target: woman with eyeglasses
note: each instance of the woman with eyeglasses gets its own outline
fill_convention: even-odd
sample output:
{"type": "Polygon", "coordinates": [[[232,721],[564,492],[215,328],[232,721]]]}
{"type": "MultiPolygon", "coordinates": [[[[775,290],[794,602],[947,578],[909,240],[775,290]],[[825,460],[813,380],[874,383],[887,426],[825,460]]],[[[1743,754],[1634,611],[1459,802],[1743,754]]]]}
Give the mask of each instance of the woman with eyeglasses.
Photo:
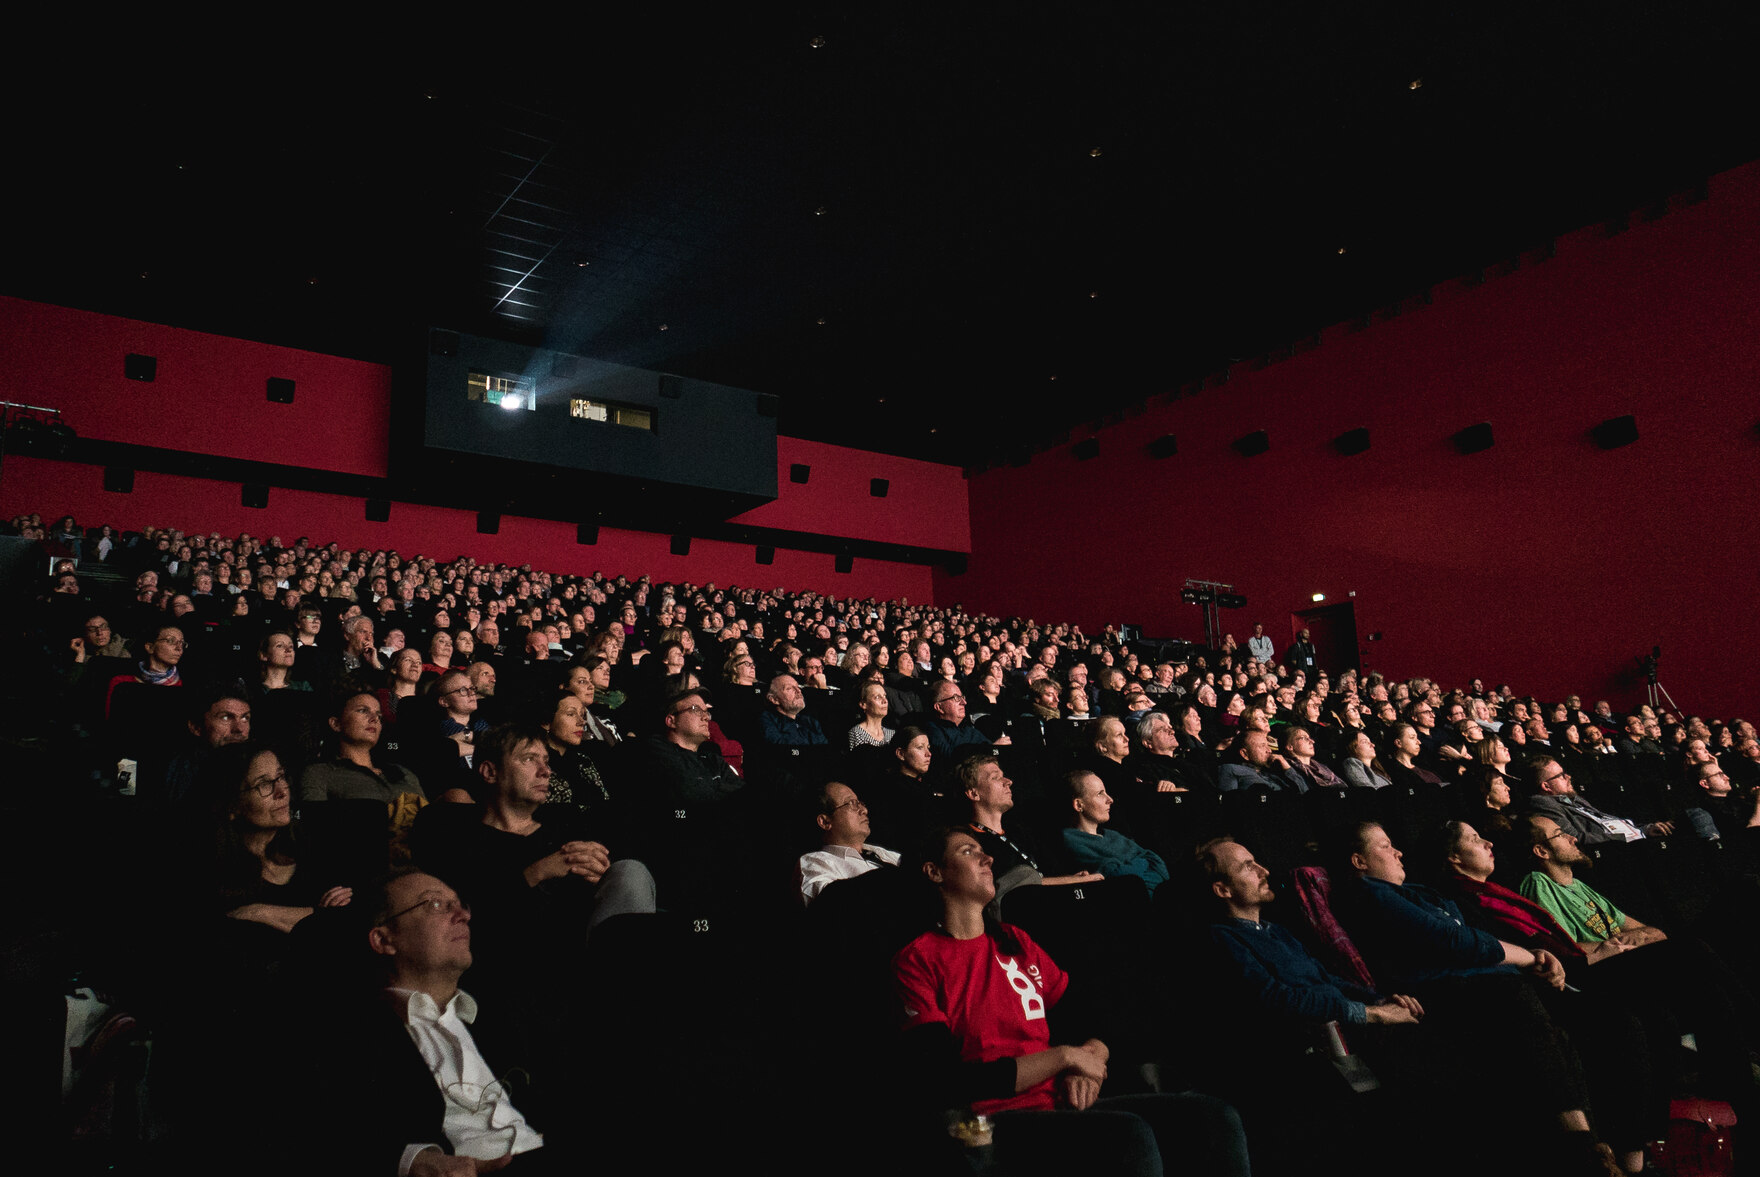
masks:
{"type": "Polygon", "coordinates": [[[724,679],[729,683],[737,686],[750,687],[755,686],[757,677],[755,661],[749,653],[741,653],[737,652],[725,661],[723,667],[724,679]]]}
{"type": "Polygon", "coordinates": [[[300,840],[292,809],[292,788],[277,753],[259,744],[248,742],[223,746],[213,751],[202,772],[204,785],[215,819],[216,861],[221,909],[228,918],[249,921],[287,933],[318,909],[346,906],[353,891],[317,869],[301,869],[300,840]]]}
{"type": "Polygon", "coordinates": [[[155,686],[183,686],[178,668],[187,647],[183,629],[175,624],[167,623],[156,627],[151,638],[140,646],[142,657],[134,674],[126,674],[113,677],[106,691],[105,711],[108,718],[118,685],[131,682],[155,686]]]}

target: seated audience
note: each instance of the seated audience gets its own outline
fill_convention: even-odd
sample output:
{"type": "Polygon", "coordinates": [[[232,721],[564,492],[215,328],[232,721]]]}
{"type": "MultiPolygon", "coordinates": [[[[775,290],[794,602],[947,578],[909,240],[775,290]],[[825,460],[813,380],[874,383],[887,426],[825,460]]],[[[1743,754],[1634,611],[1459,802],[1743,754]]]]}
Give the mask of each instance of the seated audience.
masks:
{"type": "MultiPolygon", "coordinates": [[[[139,800],[114,796],[119,822],[138,817],[170,874],[209,863],[177,842],[207,829],[147,800],[211,799],[226,922],[204,974],[240,997],[301,977],[301,1011],[331,995],[303,953],[351,910],[378,921],[387,961],[424,950],[406,936],[423,914],[347,898],[347,886],[413,852],[445,867],[427,911],[446,944],[499,945],[473,973],[472,993],[545,991],[544,1016],[599,1031],[606,1023],[582,984],[668,955],[619,948],[619,931],[594,932],[595,960],[581,954],[614,891],[634,891],[630,911],[669,910],[674,919],[621,922],[622,937],[662,928],[709,950],[733,1001],[750,1000],[733,977],[760,977],[790,919],[824,931],[860,903],[877,918],[847,943],[902,933],[871,956],[879,962],[908,938],[907,873],[874,865],[952,817],[991,857],[989,905],[1003,884],[1140,875],[1172,916],[1165,863],[1183,838],[1245,820],[1285,854],[1302,854],[1321,819],[1311,805],[1217,803],[1208,790],[1462,784],[1412,804],[1362,795],[1338,812],[1387,807],[1410,830],[1452,808],[1441,898],[1406,884],[1385,831],[1357,839],[1351,858],[1385,893],[1340,873],[1338,903],[1383,989],[1349,988],[1293,952],[1260,916],[1270,888],[1239,842],[1212,844],[1205,891],[1227,909],[1239,1003],[1187,1005],[1177,975],[1140,1002],[1134,964],[1087,969],[1095,1002],[1134,1031],[1185,1039],[1196,1015],[1215,1021],[1217,1049],[1182,1062],[1207,1080],[1260,1056],[1244,1045],[1288,1030],[1279,1001],[1340,1018],[1400,1101],[1420,1056],[1447,1108],[1495,1097],[1498,1113],[1475,1126],[1485,1173],[1523,1110],[1545,1112],[1552,1141],[1538,1167],[1562,1173],[1582,1160],[1552,1146],[1589,1123],[1564,1026],[1594,1089],[1593,1114],[1635,1172],[1639,1134],[1659,1135],[1651,1083],[1726,1099],[1757,1120],[1746,1046],[1755,1008],[1742,981],[1756,956],[1746,926],[1760,846],[1760,747],[1749,724],[1638,706],[1624,724],[1623,759],[1574,696],[1542,706],[1509,690],[1284,667],[1205,649],[1186,662],[1151,643],[937,606],[544,571],[311,543],[151,530],[114,537],[122,599],[107,599],[104,575],[56,565],[23,631],[56,665],[49,704],[77,685],[86,698],[43,733],[75,756],[69,780],[143,784],[139,800]],[[749,788],[693,668],[699,647],[730,658],[720,717],[741,739],[799,750],[752,762],[749,788]],[[808,798],[820,847],[799,860],[801,900],[846,881],[804,921],[776,882],[799,853],[775,817],[808,798]],[[1713,860],[1694,842],[1602,851],[1608,898],[1587,889],[1582,841],[1622,842],[1671,831],[1668,817],[1721,846],[1713,860]],[[1056,837],[1084,872],[1041,881],[1032,833],[1049,838],[1058,812],[1073,823],[1056,837]],[[334,759],[317,761],[305,685],[331,691],[334,759]],[[1066,692],[1079,714],[1100,702],[1070,774],[1059,707],[1066,692]],[[1514,821],[1508,765],[1533,757],[1534,821],[1514,821]],[[481,751],[502,716],[536,719],[514,757],[481,751]],[[1491,873],[1530,867],[1558,916],[1491,873]],[[1014,749],[953,766],[1006,727],[1014,749]],[[142,658],[130,668],[104,619],[116,618],[142,658]],[[1667,913],[1667,938],[1625,913],[1667,913]],[[299,777],[304,835],[285,775],[299,777]]],[[[408,1139],[409,1109],[441,1092],[426,1074],[389,1080],[370,1152],[422,1170],[475,1167],[467,1132],[441,1120],[408,1139]]],[[[570,1126],[517,1088],[510,1100],[545,1124],[544,1145],[512,1170],[556,1163],[570,1126]]],[[[885,1014],[843,957],[837,993],[855,1018],[885,1014]]],[[[1043,937],[1067,961],[1106,956],[1047,923],[1043,937]]],[[[1016,900],[1023,922],[1063,908],[1067,893],[1016,900]]],[[[418,1063],[401,1018],[386,1020],[401,1049],[372,1057],[418,1063]]],[[[246,1010],[224,994],[204,1003],[229,1030],[246,1010]]],[[[997,1148],[1029,1139],[1002,1113],[997,1148]]],[[[355,1168],[350,1143],[315,1167],[355,1168]]],[[[187,1139],[242,1129],[179,1124],[187,1139]]],[[[176,1062],[175,1021],[163,1025],[166,1057],[176,1062]]],[[[211,917],[211,884],[188,909],[211,917]]],[[[1390,1120],[1412,1104],[1375,1105],[1390,1120]]],[[[1266,1095],[1290,1076],[1264,1073],[1266,1095]]]]}
{"type": "MultiPolygon", "coordinates": [[[[1377,823],[1360,823],[1347,834],[1345,870],[1352,876],[1334,892],[1347,930],[1379,982],[1417,996],[1429,1015],[1449,1019],[1473,1017],[1480,1048],[1497,1061],[1505,1083],[1523,1083],[1523,1106],[1549,1108],[1559,1129],[1591,1141],[1586,1086],[1577,1054],[1561,1035],[1541,999],[1543,990],[1562,990],[1567,980],[1563,963],[1546,949],[1532,950],[1468,926],[1457,905],[1430,888],[1407,882],[1403,857],[1377,823]]],[[[1600,1101],[1622,1110],[1605,1118],[1602,1128],[1619,1150],[1621,1167],[1630,1172],[1641,1171],[1643,1134],[1630,1135],[1639,1119],[1630,1109],[1649,1098],[1650,1081],[1637,1024],[1605,1018],[1599,1024],[1590,1079],[1600,1101]]],[[[1578,1047],[1587,1055],[1590,1044],[1579,1040],[1578,1047]]]]}

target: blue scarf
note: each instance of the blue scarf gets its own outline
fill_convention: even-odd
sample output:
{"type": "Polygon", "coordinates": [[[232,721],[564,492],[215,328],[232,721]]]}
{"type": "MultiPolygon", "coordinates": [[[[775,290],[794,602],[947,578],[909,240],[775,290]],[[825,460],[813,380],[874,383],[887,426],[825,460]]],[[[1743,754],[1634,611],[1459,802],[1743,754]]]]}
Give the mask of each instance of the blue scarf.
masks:
{"type": "Polygon", "coordinates": [[[140,662],[138,666],[138,677],[140,681],[154,685],[181,685],[177,667],[172,666],[161,672],[152,671],[146,662],[140,662]]]}

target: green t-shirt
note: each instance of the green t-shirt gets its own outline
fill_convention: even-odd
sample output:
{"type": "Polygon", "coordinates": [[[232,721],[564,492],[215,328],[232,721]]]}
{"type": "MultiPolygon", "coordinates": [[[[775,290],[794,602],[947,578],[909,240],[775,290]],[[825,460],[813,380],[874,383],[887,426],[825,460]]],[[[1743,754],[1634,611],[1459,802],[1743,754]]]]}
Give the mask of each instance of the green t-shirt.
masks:
{"type": "Polygon", "coordinates": [[[1626,922],[1626,915],[1611,902],[1580,880],[1574,880],[1568,887],[1560,885],[1544,872],[1534,871],[1521,880],[1518,889],[1523,896],[1537,903],[1553,915],[1573,940],[1582,943],[1606,941],[1626,922]]]}

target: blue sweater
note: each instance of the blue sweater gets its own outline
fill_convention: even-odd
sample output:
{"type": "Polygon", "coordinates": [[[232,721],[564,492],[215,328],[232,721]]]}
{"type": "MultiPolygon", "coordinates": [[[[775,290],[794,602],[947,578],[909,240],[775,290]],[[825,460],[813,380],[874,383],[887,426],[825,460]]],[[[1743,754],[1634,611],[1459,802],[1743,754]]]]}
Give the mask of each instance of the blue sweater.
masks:
{"type": "Polygon", "coordinates": [[[1379,1000],[1375,993],[1328,973],[1287,929],[1275,924],[1233,919],[1211,926],[1212,942],[1229,956],[1248,995],[1269,1012],[1307,1025],[1333,1021],[1356,1024],[1366,1022],[1366,1005],[1379,1000]]]}
{"type": "Polygon", "coordinates": [[[1062,832],[1063,842],[1070,855],[1081,867],[1108,877],[1133,876],[1141,879],[1150,894],[1169,877],[1168,869],[1162,857],[1121,834],[1104,828],[1098,835],[1090,835],[1075,827],[1067,827],[1062,832]]]}
{"type": "Polygon", "coordinates": [[[1517,970],[1502,964],[1503,950],[1497,937],[1468,925],[1456,905],[1430,888],[1418,885],[1397,885],[1366,877],[1339,890],[1345,926],[1379,984],[1399,993],[1411,985],[1444,978],[1517,970]]]}

